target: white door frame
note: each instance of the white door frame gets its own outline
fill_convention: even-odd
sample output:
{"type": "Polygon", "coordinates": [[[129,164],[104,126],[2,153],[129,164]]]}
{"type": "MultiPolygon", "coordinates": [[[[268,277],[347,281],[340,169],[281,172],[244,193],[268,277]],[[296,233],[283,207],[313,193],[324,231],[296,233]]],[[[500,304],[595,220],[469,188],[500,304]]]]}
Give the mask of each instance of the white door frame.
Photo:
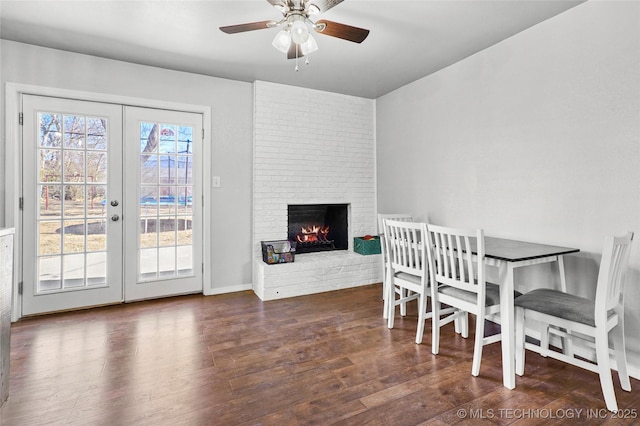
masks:
{"type": "MultiPolygon", "coordinates": [[[[5,226],[15,228],[16,232],[14,243],[14,261],[12,315],[12,321],[16,321],[22,317],[22,298],[19,292],[19,285],[22,281],[22,219],[19,202],[22,195],[21,157],[22,127],[19,122],[19,114],[21,110],[21,95],[27,94],[124,105],[198,113],[203,114],[203,127],[204,131],[203,148],[204,159],[210,159],[212,154],[211,123],[211,107],[207,106],[172,102],[107,94],[56,88],[7,82],[5,88],[5,177],[5,226]]],[[[205,264],[203,276],[203,294],[208,295],[213,294],[210,286],[211,278],[211,270],[210,266],[211,251],[211,171],[208,167],[203,167],[203,263],[205,264]]]]}

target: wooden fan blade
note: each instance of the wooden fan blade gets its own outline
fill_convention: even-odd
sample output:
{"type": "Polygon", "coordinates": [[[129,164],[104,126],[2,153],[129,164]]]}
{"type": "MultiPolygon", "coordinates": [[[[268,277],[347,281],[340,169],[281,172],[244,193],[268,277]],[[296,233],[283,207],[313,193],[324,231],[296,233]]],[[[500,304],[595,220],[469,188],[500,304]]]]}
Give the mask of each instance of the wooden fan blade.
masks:
{"type": "Polygon", "coordinates": [[[297,49],[297,58],[301,58],[304,57],[304,56],[299,46],[295,43],[291,42],[287,55],[287,59],[295,59],[296,57],[296,47],[297,49]]]}
{"type": "Polygon", "coordinates": [[[319,9],[320,13],[323,13],[337,5],[341,3],[344,0],[310,0],[309,2],[308,0],[308,5],[314,5],[319,9]]]}
{"type": "Polygon", "coordinates": [[[331,36],[358,43],[362,43],[367,37],[369,33],[369,30],[351,26],[331,21],[324,20],[320,20],[316,22],[315,28],[318,33],[331,36]]]}
{"type": "Polygon", "coordinates": [[[235,25],[220,27],[220,30],[228,34],[232,34],[249,31],[269,28],[269,25],[275,23],[272,19],[267,21],[262,21],[235,25]]]}

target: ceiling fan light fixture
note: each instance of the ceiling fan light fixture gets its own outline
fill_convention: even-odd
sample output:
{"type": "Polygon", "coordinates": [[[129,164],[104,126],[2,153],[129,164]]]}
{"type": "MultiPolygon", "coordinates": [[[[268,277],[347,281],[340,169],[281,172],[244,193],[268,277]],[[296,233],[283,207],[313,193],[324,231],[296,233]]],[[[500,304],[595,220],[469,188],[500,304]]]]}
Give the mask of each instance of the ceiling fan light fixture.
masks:
{"type": "Polygon", "coordinates": [[[311,34],[310,34],[308,38],[307,42],[304,43],[300,45],[301,53],[305,56],[314,52],[318,50],[318,45],[314,38],[313,38],[311,34]]]}
{"type": "Polygon", "coordinates": [[[273,46],[278,50],[284,53],[288,52],[291,43],[292,37],[291,39],[291,34],[288,29],[283,29],[278,32],[272,43],[273,46]]]}
{"type": "Polygon", "coordinates": [[[303,17],[299,16],[293,20],[291,27],[291,37],[293,41],[297,44],[301,45],[307,42],[310,35],[309,30],[307,26],[303,17]]]}
{"type": "Polygon", "coordinates": [[[269,28],[280,28],[272,42],[273,46],[279,51],[285,53],[288,59],[296,59],[296,70],[298,70],[298,58],[305,57],[306,64],[310,54],[320,49],[317,42],[311,35],[311,28],[317,33],[361,44],[368,36],[369,30],[322,19],[317,21],[310,19],[310,16],[322,14],[345,0],[266,0],[284,15],[278,22],[274,20],[251,22],[242,24],[220,27],[220,30],[228,34],[233,34],[269,28]]]}

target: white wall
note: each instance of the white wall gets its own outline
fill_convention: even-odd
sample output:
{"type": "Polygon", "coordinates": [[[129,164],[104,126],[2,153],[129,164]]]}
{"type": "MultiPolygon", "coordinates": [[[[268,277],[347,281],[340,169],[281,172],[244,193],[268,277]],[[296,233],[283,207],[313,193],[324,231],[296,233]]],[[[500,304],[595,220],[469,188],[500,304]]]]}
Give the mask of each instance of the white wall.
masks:
{"type": "MultiPolygon", "coordinates": [[[[161,69],[66,52],[2,40],[0,73],[2,109],[0,116],[0,168],[4,177],[5,143],[4,120],[5,84],[9,82],[89,92],[207,106],[211,106],[212,157],[205,159],[205,167],[210,167],[212,175],[221,177],[222,188],[213,189],[209,195],[211,214],[212,257],[204,260],[212,269],[211,287],[213,293],[231,289],[251,288],[252,273],[251,254],[251,212],[253,112],[253,84],[161,69]]],[[[14,225],[4,223],[5,185],[11,184],[12,177],[8,176],[0,182],[0,225],[14,225]]]]}
{"type": "MultiPolygon", "coordinates": [[[[640,258],[640,2],[589,1],[456,64],[377,99],[377,123],[378,211],[383,212],[409,212],[440,224],[484,228],[486,234],[580,248],[581,254],[566,259],[569,290],[593,298],[604,235],[636,231],[626,298],[627,349],[633,352],[631,362],[640,368],[640,258]]],[[[553,268],[542,266],[517,273],[515,281],[525,287],[558,283],[553,268]]]]}

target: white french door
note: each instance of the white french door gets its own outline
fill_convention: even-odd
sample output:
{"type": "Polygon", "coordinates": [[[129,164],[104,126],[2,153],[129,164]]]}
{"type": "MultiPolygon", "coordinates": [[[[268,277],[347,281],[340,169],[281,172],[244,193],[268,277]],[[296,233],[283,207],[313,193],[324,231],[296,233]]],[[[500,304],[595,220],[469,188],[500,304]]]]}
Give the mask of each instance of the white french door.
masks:
{"type": "Polygon", "coordinates": [[[27,95],[23,95],[23,169],[22,173],[23,211],[23,274],[22,315],[28,315],[202,291],[202,186],[201,182],[202,116],[198,114],[126,107],[120,105],[27,95]]]}
{"type": "Polygon", "coordinates": [[[136,262],[125,262],[125,300],[135,300],[202,291],[202,178],[195,178],[202,175],[202,118],[201,114],[132,107],[125,107],[126,140],[125,157],[125,216],[127,225],[125,244],[128,250],[135,250],[131,257],[136,262]]]}
{"type": "Polygon", "coordinates": [[[122,199],[122,106],[25,95],[23,99],[23,283],[22,314],[26,315],[120,302],[123,297],[122,264],[123,222],[110,220],[111,215],[121,215],[121,206],[113,207],[103,202],[108,199],[122,199]]]}

